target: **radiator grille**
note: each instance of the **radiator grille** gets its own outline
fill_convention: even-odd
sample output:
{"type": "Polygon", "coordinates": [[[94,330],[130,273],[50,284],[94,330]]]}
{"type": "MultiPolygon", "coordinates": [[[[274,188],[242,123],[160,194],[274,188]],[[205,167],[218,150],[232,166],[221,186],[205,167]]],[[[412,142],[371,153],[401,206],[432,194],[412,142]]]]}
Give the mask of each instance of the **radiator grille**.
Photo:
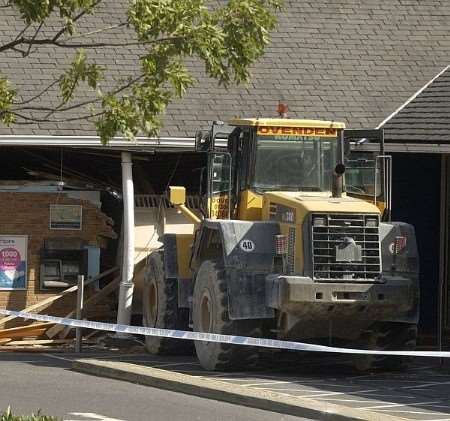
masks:
{"type": "Polygon", "coordinates": [[[381,264],[379,230],[379,215],[332,214],[313,214],[312,221],[313,263],[313,276],[315,280],[366,281],[376,281],[381,271],[381,264]],[[359,247],[354,261],[337,261],[337,249],[347,242],[351,242],[359,247]]]}
{"type": "MultiPolygon", "coordinates": [[[[135,194],[135,208],[171,208],[173,207],[170,203],[168,199],[165,195],[147,194],[135,194]]],[[[186,196],[186,207],[193,209],[201,209],[202,206],[201,201],[201,197],[197,196],[186,196]]]]}

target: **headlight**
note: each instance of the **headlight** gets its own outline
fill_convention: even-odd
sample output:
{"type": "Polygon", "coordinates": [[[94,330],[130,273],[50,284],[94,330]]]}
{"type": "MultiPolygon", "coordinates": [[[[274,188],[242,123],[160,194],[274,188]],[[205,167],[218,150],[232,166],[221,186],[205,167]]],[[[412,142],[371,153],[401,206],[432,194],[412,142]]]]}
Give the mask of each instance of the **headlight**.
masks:
{"type": "Polygon", "coordinates": [[[280,235],[275,235],[275,246],[276,254],[279,255],[286,255],[288,252],[288,239],[286,235],[280,235]]]}
{"type": "Polygon", "coordinates": [[[366,218],[366,227],[371,228],[376,228],[378,225],[378,219],[373,217],[370,217],[366,218]]]}
{"type": "Polygon", "coordinates": [[[324,217],[315,217],[313,220],[313,226],[319,227],[324,226],[326,226],[326,218],[324,217]]]}

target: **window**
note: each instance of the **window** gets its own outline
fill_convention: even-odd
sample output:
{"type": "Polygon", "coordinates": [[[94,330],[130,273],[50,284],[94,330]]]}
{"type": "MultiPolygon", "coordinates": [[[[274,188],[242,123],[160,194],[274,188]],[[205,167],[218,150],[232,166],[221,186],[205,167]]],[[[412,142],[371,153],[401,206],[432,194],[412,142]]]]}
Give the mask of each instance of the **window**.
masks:
{"type": "Polygon", "coordinates": [[[214,153],[211,158],[211,172],[211,191],[212,195],[224,192],[229,192],[231,179],[230,175],[231,163],[231,156],[227,153],[214,153]]]}
{"type": "Polygon", "coordinates": [[[380,168],[376,164],[376,156],[370,152],[355,152],[353,151],[350,156],[345,162],[346,166],[345,180],[346,184],[346,190],[349,194],[365,196],[374,196],[376,191],[378,197],[382,192],[380,181],[380,168]],[[376,174],[376,169],[378,170],[376,174]]]}
{"type": "Polygon", "coordinates": [[[333,171],[336,159],[337,138],[292,136],[264,136],[257,138],[255,175],[253,185],[258,190],[318,191],[330,191],[333,171]]]}

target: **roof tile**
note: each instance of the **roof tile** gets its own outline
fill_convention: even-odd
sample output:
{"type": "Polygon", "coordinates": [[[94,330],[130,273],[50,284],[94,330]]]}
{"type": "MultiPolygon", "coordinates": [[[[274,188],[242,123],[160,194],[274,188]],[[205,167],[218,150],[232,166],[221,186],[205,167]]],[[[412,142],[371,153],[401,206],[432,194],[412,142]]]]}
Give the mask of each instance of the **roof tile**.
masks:
{"type": "MultiPolygon", "coordinates": [[[[170,105],[161,134],[165,136],[193,136],[197,128],[208,127],[213,119],[224,119],[236,116],[275,116],[278,100],[289,102],[290,116],[307,118],[342,119],[351,127],[375,127],[437,73],[448,64],[450,49],[450,27],[448,23],[450,4],[447,0],[314,0],[286,0],[284,9],[279,15],[279,26],[265,55],[252,69],[253,78],[247,86],[232,87],[226,91],[203,74],[203,66],[198,61],[190,60],[190,66],[198,77],[199,83],[191,89],[185,98],[170,105]]],[[[0,63],[0,73],[6,75],[22,90],[24,99],[32,97],[53,80],[72,58],[74,51],[43,47],[25,59],[13,52],[3,53],[0,63]]],[[[437,86],[438,94],[432,90],[425,92],[419,104],[411,104],[412,111],[403,111],[406,121],[398,122],[398,130],[407,128],[410,116],[431,131],[430,116],[440,110],[433,119],[444,115],[448,106],[445,96],[449,89],[450,80],[444,78],[437,86]],[[437,107],[428,104],[429,100],[440,102],[437,107]]],[[[107,48],[87,52],[99,64],[108,65],[110,77],[122,77],[135,74],[138,48],[107,48]]],[[[0,125],[0,134],[44,134],[89,135],[95,133],[93,125],[85,120],[52,124],[15,125],[12,129],[0,125]]],[[[87,17],[79,28],[80,33],[93,30],[119,22],[122,15],[124,0],[105,0],[98,13],[87,17]]],[[[7,8],[0,20],[0,45],[14,37],[24,26],[7,8]]],[[[128,40],[132,33],[119,29],[101,35],[119,41],[128,40]]],[[[43,106],[60,101],[54,88],[40,102],[43,106]]],[[[54,32],[58,22],[54,20],[45,25],[48,33],[54,32]]],[[[77,100],[89,99],[89,92],[81,89],[77,100]]],[[[83,111],[71,112],[71,118],[83,115],[83,111]]],[[[102,84],[105,90],[113,85],[110,80],[102,84]]],[[[395,120],[390,123],[394,131],[395,120]]]]}

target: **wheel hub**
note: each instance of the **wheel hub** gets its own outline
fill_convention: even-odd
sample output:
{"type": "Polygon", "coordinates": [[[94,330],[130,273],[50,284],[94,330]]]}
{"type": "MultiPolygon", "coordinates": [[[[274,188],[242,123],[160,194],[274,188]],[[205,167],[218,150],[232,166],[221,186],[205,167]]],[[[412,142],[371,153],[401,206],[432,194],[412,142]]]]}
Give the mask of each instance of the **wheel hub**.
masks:
{"type": "Polygon", "coordinates": [[[148,318],[149,326],[154,326],[156,325],[157,317],[157,307],[158,303],[157,294],[157,289],[156,282],[152,281],[149,286],[148,301],[149,305],[148,318]]]}
{"type": "Polygon", "coordinates": [[[202,332],[212,332],[212,301],[209,292],[205,291],[202,296],[201,300],[200,309],[200,327],[202,332]]]}

